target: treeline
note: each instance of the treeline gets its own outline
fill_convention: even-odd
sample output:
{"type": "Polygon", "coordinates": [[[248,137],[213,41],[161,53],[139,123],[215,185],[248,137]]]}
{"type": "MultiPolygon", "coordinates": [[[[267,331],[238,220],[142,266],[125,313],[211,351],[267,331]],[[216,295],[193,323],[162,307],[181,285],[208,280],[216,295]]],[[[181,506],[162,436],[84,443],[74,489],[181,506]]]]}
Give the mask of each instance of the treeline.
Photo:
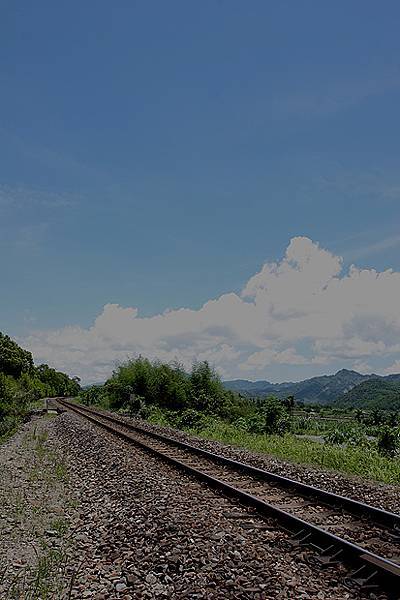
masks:
{"type": "MultiPolygon", "coordinates": [[[[188,373],[179,363],[167,364],[140,357],[123,363],[103,385],[90,387],[79,394],[82,403],[95,404],[143,418],[156,423],[193,431],[213,433],[226,427],[238,437],[242,434],[282,436],[287,433],[294,444],[296,435],[320,435],[327,444],[348,447],[364,447],[389,457],[397,457],[400,447],[399,414],[394,412],[372,411],[354,411],[350,420],[329,423],[309,416],[298,416],[294,410],[296,404],[294,396],[283,398],[270,397],[250,399],[224,387],[218,375],[207,362],[196,362],[188,373]]],[[[305,415],[309,409],[316,413],[321,411],[342,414],[341,410],[315,406],[301,406],[305,415]]]]}
{"type": "Polygon", "coordinates": [[[274,398],[251,400],[225,388],[216,372],[206,361],[195,363],[189,374],[179,363],[167,364],[141,357],[128,361],[118,367],[104,385],[92,387],[80,393],[80,400],[86,404],[97,404],[115,410],[122,410],[146,419],[157,413],[158,418],[162,417],[165,423],[176,427],[200,429],[208,419],[219,419],[229,422],[234,422],[254,433],[284,433],[289,428],[290,412],[294,399],[279,400],[274,398]]]}
{"type": "Polygon", "coordinates": [[[32,355],[29,351],[23,349],[7,335],[0,332],[0,438],[9,432],[23,419],[31,404],[42,397],[61,396],[77,396],[80,391],[79,378],[72,378],[44,364],[35,367],[32,355]]]}
{"type": "Polygon", "coordinates": [[[187,373],[179,363],[167,364],[157,361],[151,361],[146,358],[140,357],[128,361],[118,367],[103,386],[94,386],[80,393],[81,400],[88,404],[101,404],[112,409],[123,409],[129,412],[145,416],[153,406],[176,412],[184,413],[189,410],[193,410],[206,414],[214,414],[222,417],[227,415],[233,411],[239,416],[247,411],[251,403],[245,399],[240,399],[232,392],[225,389],[218,375],[206,361],[194,364],[191,372],[187,373]]]}

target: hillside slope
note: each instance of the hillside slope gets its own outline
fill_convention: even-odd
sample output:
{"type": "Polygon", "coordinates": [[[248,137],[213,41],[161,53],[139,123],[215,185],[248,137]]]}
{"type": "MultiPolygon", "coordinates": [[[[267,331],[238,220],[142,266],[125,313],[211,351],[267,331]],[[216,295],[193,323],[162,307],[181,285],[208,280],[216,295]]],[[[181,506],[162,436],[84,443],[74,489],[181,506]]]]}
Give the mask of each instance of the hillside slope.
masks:
{"type": "Polygon", "coordinates": [[[350,390],[338,398],[335,402],[335,406],[346,408],[354,407],[355,408],[368,408],[370,409],[377,408],[385,410],[400,410],[400,383],[393,381],[389,381],[382,378],[375,378],[361,383],[350,390]]]}
{"type": "MultiPolygon", "coordinates": [[[[400,374],[396,374],[383,377],[373,374],[364,375],[352,370],[343,369],[332,375],[325,375],[308,379],[298,382],[287,382],[276,384],[265,381],[259,381],[253,382],[245,380],[224,381],[224,385],[229,389],[237,392],[247,397],[264,397],[271,394],[280,397],[285,397],[289,395],[294,395],[297,400],[307,403],[332,404],[339,398],[361,384],[371,380],[393,384],[400,384],[400,374]]],[[[355,400],[357,396],[357,392],[351,397],[351,401],[355,400]]],[[[375,392],[378,388],[375,385],[375,392]]]]}

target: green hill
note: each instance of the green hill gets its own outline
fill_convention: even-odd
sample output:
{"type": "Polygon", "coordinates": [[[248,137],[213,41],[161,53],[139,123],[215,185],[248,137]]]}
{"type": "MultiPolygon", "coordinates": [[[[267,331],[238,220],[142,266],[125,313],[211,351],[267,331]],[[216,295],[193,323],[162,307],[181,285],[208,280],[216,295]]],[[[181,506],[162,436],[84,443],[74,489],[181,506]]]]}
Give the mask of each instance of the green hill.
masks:
{"type": "Polygon", "coordinates": [[[266,381],[258,381],[236,380],[223,382],[225,387],[246,397],[264,397],[268,395],[274,395],[281,398],[294,395],[297,401],[301,401],[305,403],[314,403],[339,406],[336,402],[344,402],[343,406],[358,406],[368,408],[364,403],[364,389],[363,385],[371,382],[371,386],[365,385],[365,401],[373,405],[380,404],[387,397],[390,404],[394,390],[397,390],[400,385],[400,374],[381,376],[374,374],[361,374],[352,370],[342,369],[332,375],[323,375],[297,382],[273,383],[266,381]],[[375,400],[374,393],[378,394],[375,400]]]}
{"type": "Polygon", "coordinates": [[[259,381],[253,382],[245,380],[241,380],[225,381],[224,384],[226,388],[239,393],[247,397],[264,397],[268,395],[274,395],[281,398],[290,395],[294,395],[296,399],[307,403],[331,404],[340,396],[361,382],[374,377],[373,375],[363,375],[351,370],[343,369],[332,375],[326,375],[315,377],[298,382],[271,383],[267,381],[259,381]]]}
{"type": "Polygon", "coordinates": [[[376,378],[363,382],[357,385],[350,390],[339,397],[334,404],[339,407],[348,408],[353,408],[372,409],[377,408],[385,410],[400,410],[400,383],[381,378],[376,378]]]}

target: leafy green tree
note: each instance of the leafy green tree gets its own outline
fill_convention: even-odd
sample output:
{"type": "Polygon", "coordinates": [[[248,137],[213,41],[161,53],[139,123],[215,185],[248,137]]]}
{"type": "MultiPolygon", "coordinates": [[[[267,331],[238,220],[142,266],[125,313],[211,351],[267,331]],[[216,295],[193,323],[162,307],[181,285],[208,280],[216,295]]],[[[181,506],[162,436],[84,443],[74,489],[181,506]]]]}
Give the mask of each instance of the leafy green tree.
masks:
{"type": "Polygon", "coordinates": [[[227,392],[223,386],[220,378],[214,369],[212,369],[207,361],[194,363],[190,376],[191,396],[191,402],[194,408],[198,410],[210,413],[221,413],[224,408],[224,404],[228,397],[227,392]]]}
{"type": "Polygon", "coordinates": [[[362,423],[363,421],[364,414],[362,410],[360,409],[356,409],[355,414],[355,418],[358,423],[362,423]]]}
{"type": "Polygon", "coordinates": [[[290,395],[288,396],[282,400],[283,405],[286,407],[289,412],[293,411],[294,408],[296,403],[294,395],[290,395]]]}
{"type": "Polygon", "coordinates": [[[52,369],[45,364],[35,368],[31,353],[23,349],[7,335],[0,333],[0,436],[13,429],[18,422],[22,419],[28,410],[30,403],[42,397],[67,395],[74,396],[80,391],[79,378],[70,378],[65,374],[52,369]]]}
{"type": "Polygon", "coordinates": [[[268,434],[277,434],[282,435],[290,428],[290,416],[287,409],[280,400],[272,396],[265,398],[261,409],[261,413],[264,418],[264,432],[268,434]]]}
{"type": "Polygon", "coordinates": [[[30,352],[23,349],[7,335],[0,332],[0,372],[13,377],[18,378],[22,373],[31,371],[33,368],[33,360],[32,355],[30,352]]]}
{"type": "Polygon", "coordinates": [[[101,385],[94,385],[89,388],[81,391],[78,397],[81,402],[86,405],[90,405],[94,404],[103,405],[107,406],[108,405],[105,387],[101,385]]]}
{"type": "Polygon", "coordinates": [[[80,390],[80,386],[76,378],[72,379],[65,374],[54,369],[45,364],[42,364],[35,368],[35,374],[39,381],[46,385],[47,391],[49,396],[75,396],[79,394],[80,390]]]}
{"type": "Polygon", "coordinates": [[[374,408],[371,413],[371,424],[376,426],[381,425],[384,421],[385,419],[384,414],[382,410],[378,408],[374,408]]]}
{"type": "Polygon", "coordinates": [[[158,405],[172,410],[181,411],[188,407],[189,380],[186,374],[178,363],[171,365],[155,362],[153,366],[152,378],[153,402],[158,405]]]}
{"type": "Polygon", "coordinates": [[[18,386],[16,381],[10,376],[0,372],[0,421],[6,417],[6,415],[10,413],[11,409],[14,410],[15,398],[18,391],[18,386]]]}
{"type": "Polygon", "coordinates": [[[147,401],[151,401],[152,394],[151,377],[151,372],[152,366],[149,360],[139,356],[138,359],[121,364],[113,373],[112,377],[106,382],[106,387],[108,395],[110,399],[110,403],[112,407],[119,408],[126,406],[132,393],[144,397],[147,401]]]}

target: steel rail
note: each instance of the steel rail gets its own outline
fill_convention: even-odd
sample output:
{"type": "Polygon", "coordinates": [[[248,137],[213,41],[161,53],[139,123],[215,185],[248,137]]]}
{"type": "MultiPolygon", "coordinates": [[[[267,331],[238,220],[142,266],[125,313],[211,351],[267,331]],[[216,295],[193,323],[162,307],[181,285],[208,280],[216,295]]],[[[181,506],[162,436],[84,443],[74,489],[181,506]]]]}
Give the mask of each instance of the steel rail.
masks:
{"type": "MultiPolygon", "coordinates": [[[[146,429],[138,427],[97,411],[61,399],[57,399],[60,404],[79,414],[117,436],[137,445],[143,449],[203,481],[248,506],[255,508],[257,512],[266,517],[272,517],[281,522],[294,534],[293,541],[295,545],[310,546],[319,551],[321,555],[321,564],[331,565],[340,562],[347,562],[356,566],[358,570],[353,574],[355,580],[362,585],[374,587],[379,584],[386,589],[391,598],[400,598],[400,566],[393,562],[323,529],[269,503],[224,481],[183,462],[136,438],[131,434],[112,425],[112,423],[164,441],[170,440],[175,443],[179,441],[156,434],[152,436],[146,429]]],[[[256,468],[207,452],[180,441],[177,445],[187,449],[201,450],[201,454],[209,459],[210,455],[239,468],[248,467],[262,473],[269,473],[256,468]]],[[[355,502],[347,498],[326,492],[331,498],[342,498],[355,502]]],[[[307,489],[325,492],[307,485],[307,489]]],[[[387,513],[399,519],[398,515],[387,513]]],[[[360,503],[364,506],[374,509],[368,505],[360,503]]]]}
{"type": "MultiPolygon", "coordinates": [[[[389,511],[384,510],[350,498],[282,476],[274,473],[203,449],[168,436],[151,431],[108,414],[79,405],[80,409],[99,416],[111,422],[116,422],[133,431],[137,431],[162,442],[170,444],[233,468],[263,480],[277,483],[281,486],[295,489],[307,498],[311,495],[330,506],[340,507],[358,516],[366,516],[371,517],[373,521],[400,533],[400,515],[389,511]]],[[[72,404],[63,401],[67,406],[72,404]]]]}

